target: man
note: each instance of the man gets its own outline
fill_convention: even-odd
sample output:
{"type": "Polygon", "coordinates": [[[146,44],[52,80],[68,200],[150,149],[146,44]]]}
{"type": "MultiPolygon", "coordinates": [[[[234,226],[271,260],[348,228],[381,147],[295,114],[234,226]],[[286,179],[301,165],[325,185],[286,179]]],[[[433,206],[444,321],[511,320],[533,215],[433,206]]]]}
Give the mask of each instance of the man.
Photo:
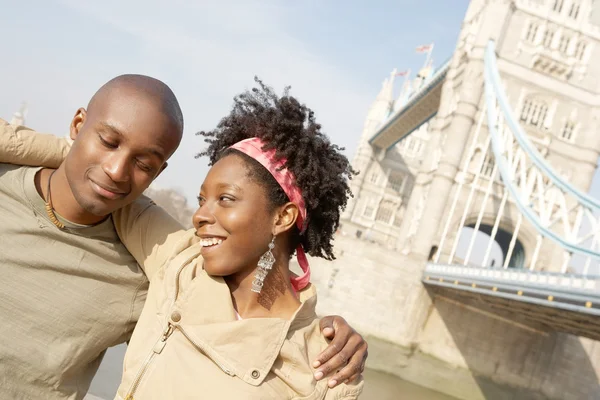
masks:
{"type": "MultiPolygon", "coordinates": [[[[44,150],[44,143],[53,139],[20,128],[14,129],[0,119],[0,161],[19,163],[19,157],[39,156],[36,162],[50,164],[69,152],[57,170],[21,167],[0,163],[0,247],[0,336],[0,399],[79,399],[84,396],[107,348],[128,341],[141,311],[148,286],[147,277],[121,243],[115,230],[112,213],[134,201],[139,201],[138,215],[128,215],[133,224],[150,208],[158,207],[147,199],[136,200],[167,165],[167,161],[179,145],[183,130],[183,119],[176,97],[165,84],[155,79],[138,75],[124,75],[111,80],[95,94],[86,109],[80,108],[71,122],[70,136],[73,141],[71,151],[65,144],[53,159],[44,150]]],[[[338,382],[345,380],[365,365],[366,343],[340,319],[335,321],[337,343],[319,358],[320,364],[337,354],[335,358],[321,367],[325,373],[350,358],[350,363],[340,373],[345,375],[338,382]]],[[[157,245],[165,238],[155,237],[157,245]]],[[[149,256],[155,249],[144,249],[149,256]]]]}

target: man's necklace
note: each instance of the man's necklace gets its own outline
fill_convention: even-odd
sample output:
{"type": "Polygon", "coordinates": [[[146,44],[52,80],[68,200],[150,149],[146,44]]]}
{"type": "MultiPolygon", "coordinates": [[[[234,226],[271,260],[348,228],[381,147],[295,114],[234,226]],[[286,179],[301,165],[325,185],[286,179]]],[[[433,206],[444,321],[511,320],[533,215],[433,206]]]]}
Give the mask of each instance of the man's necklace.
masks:
{"type": "Polygon", "coordinates": [[[45,202],[45,208],[48,216],[52,223],[61,230],[65,229],[65,225],[58,219],[53,209],[52,203],[51,192],[51,181],[52,177],[56,170],[54,170],[49,176],[47,192],[47,198],[45,202]]]}

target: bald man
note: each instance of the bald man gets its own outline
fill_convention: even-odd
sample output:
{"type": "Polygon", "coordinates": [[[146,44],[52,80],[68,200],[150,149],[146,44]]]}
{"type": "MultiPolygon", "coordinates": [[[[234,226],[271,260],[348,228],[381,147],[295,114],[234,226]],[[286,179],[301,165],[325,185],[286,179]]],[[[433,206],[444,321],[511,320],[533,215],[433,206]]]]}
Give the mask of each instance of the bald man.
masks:
{"type": "MultiPolygon", "coordinates": [[[[129,208],[136,215],[126,215],[127,220],[135,223],[155,205],[146,198],[137,199],[167,165],[167,160],[180,144],[183,128],[182,112],[173,93],[165,84],[155,79],[138,75],[124,75],[111,80],[94,95],[87,108],[78,109],[70,125],[71,150],[57,169],[33,168],[0,163],[0,389],[0,399],[81,399],[85,395],[106,349],[129,340],[142,308],[148,286],[147,277],[116,235],[113,218],[119,218],[121,207],[136,201],[136,207],[129,208]]],[[[19,136],[19,131],[0,120],[0,160],[17,164],[28,151],[39,152],[38,162],[44,163],[44,135],[19,136]]],[[[349,326],[340,318],[336,327],[336,337],[346,337],[319,359],[323,363],[343,348],[346,342],[365,342],[354,334],[350,341],[349,326]]],[[[345,350],[342,359],[351,359],[353,350],[345,350]]],[[[358,352],[359,366],[367,348],[358,352]]],[[[337,368],[330,362],[321,367],[337,368]]],[[[159,244],[163,238],[157,237],[154,243],[159,244]]]]}
{"type": "Polygon", "coordinates": [[[111,216],[112,212],[135,200],[166,167],[168,159],[178,147],[183,133],[183,117],[175,95],[164,83],[146,76],[126,75],[111,80],[94,95],[87,108],[78,109],[70,125],[70,136],[74,141],[66,159],[57,170],[0,165],[0,399],[80,399],[85,395],[106,349],[129,340],[145,299],[148,280],[136,262],[119,240],[111,216]]]}

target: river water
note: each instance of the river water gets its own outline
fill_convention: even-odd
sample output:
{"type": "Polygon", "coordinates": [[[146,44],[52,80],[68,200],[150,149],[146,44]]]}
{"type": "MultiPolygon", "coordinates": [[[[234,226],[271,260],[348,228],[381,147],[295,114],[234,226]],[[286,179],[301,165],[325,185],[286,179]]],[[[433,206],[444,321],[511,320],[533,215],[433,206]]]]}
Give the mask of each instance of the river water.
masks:
{"type": "MultiPolygon", "coordinates": [[[[364,374],[365,382],[365,388],[363,393],[360,397],[361,400],[454,400],[457,399],[412,384],[402,380],[394,376],[376,371],[366,370],[364,374]]],[[[122,367],[122,361],[126,347],[123,345],[110,349],[107,353],[93,382],[89,394],[85,400],[112,400],[115,393],[120,379],[122,367]]]]}

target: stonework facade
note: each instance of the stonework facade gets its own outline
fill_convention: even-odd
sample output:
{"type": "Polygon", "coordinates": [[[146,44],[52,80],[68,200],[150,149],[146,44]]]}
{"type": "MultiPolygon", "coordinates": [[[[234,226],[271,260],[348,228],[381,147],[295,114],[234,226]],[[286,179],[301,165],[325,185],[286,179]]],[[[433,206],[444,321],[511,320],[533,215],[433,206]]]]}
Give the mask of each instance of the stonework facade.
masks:
{"type": "MultiPolygon", "coordinates": [[[[487,2],[474,0],[470,5],[438,101],[433,109],[423,111],[423,115],[434,114],[411,132],[399,137],[396,144],[388,148],[380,148],[370,142],[392,123],[401,123],[390,117],[403,112],[406,100],[393,100],[393,76],[385,81],[382,90],[368,113],[353,165],[361,174],[351,183],[355,197],[344,215],[343,229],[347,233],[408,254],[421,244],[417,252],[428,257],[438,246],[443,234],[448,236],[441,253],[448,255],[462,228],[452,213],[449,200],[459,191],[456,209],[472,208],[465,217],[465,227],[474,224],[480,210],[472,206],[482,199],[488,181],[492,179],[492,204],[486,206],[482,217],[483,229],[491,230],[503,194],[499,175],[492,176],[494,166],[485,119],[485,100],[483,94],[483,52],[490,38],[496,42],[500,71],[507,96],[516,116],[534,144],[559,174],[581,190],[589,190],[600,151],[600,138],[596,133],[600,127],[600,69],[592,67],[600,64],[600,28],[589,20],[593,10],[591,1],[562,0],[496,1],[487,2]],[[477,185],[474,201],[467,202],[469,185],[477,185]],[[444,223],[452,218],[448,232],[442,232],[444,223]],[[475,141],[474,136],[479,129],[482,133],[475,141]]],[[[518,235],[519,254],[509,263],[523,268],[531,259],[538,233],[524,221],[518,235]]],[[[495,239],[505,253],[518,213],[510,197],[500,219],[500,233],[495,239]]],[[[563,250],[544,239],[539,267],[549,270],[560,270],[563,263],[563,250]]],[[[418,89],[432,76],[429,72],[413,85],[418,89]]]]}
{"type": "MultiPolygon", "coordinates": [[[[499,218],[499,209],[503,196],[503,184],[495,173],[493,156],[490,152],[483,93],[484,51],[490,39],[495,41],[500,74],[514,114],[533,142],[556,171],[581,190],[589,190],[600,152],[600,21],[599,4],[590,0],[471,0],[453,56],[446,68],[439,95],[427,79],[436,79],[435,71],[416,86],[428,89],[422,101],[405,103],[419,110],[423,123],[411,130],[396,129],[409,114],[393,97],[393,77],[387,80],[368,114],[353,165],[361,174],[351,183],[355,197],[345,212],[336,245],[338,259],[332,263],[312,259],[313,279],[319,290],[319,313],[342,313],[355,326],[370,337],[370,366],[464,399],[600,399],[600,343],[548,330],[521,320],[517,312],[495,313],[426,289],[421,280],[426,263],[438,254],[442,263],[453,253],[460,231],[460,219],[466,228],[481,218],[481,226],[491,227],[498,218],[501,232],[512,235],[521,216],[509,197],[499,218]],[[492,199],[485,207],[474,206],[481,203],[489,185],[492,199]],[[397,140],[377,140],[390,132],[400,132],[397,140]],[[473,139],[479,129],[481,137],[473,139]]],[[[524,220],[517,235],[521,250],[510,267],[528,266],[540,234],[524,220]]],[[[544,238],[536,268],[559,272],[564,263],[564,250],[544,238]]],[[[507,240],[500,235],[495,240],[505,247],[507,240]]]]}

